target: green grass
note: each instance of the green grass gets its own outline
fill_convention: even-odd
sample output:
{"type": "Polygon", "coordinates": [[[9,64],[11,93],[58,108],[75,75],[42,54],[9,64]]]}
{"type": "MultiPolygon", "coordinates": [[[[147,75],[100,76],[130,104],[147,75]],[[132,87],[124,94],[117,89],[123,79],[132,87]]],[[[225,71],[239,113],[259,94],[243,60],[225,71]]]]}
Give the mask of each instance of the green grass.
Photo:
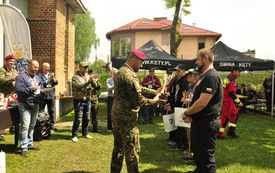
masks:
{"type": "MultiPolygon", "coordinates": [[[[99,128],[104,132],[102,134],[90,133],[94,138],[90,140],[79,137],[79,143],[73,143],[71,140],[71,126],[56,126],[60,130],[53,132],[50,139],[38,142],[34,142],[35,145],[41,147],[41,151],[29,151],[30,157],[27,158],[21,157],[19,148],[13,146],[14,135],[6,134],[7,141],[0,143],[0,150],[6,151],[6,163],[7,173],[33,173],[48,172],[50,173],[69,172],[105,173],[110,172],[111,155],[113,146],[113,135],[106,133],[107,108],[105,103],[100,103],[100,112],[98,118],[101,125],[99,128]]],[[[265,115],[249,112],[250,113],[240,115],[236,132],[240,135],[240,139],[230,139],[226,141],[218,140],[216,153],[217,171],[219,173],[275,173],[275,119],[265,115]]],[[[154,117],[155,125],[139,125],[140,133],[141,150],[139,168],[141,172],[156,173],[164,173],[168,172],[175,173],[183,172],[192,170],[196,167],[186,165],[187,162],[181,159],[179,155],[180,150],[170,149],[162,139],[168,136],[163,127],[162,117],[154,117]]],[[[63,118],[60,122],[73,121],[73,112],[63,118]]],[[[122,170],[127,173],[125,162],[122,170]]],[[[90,131],[93,128],[89,127],[90,131]]]]}

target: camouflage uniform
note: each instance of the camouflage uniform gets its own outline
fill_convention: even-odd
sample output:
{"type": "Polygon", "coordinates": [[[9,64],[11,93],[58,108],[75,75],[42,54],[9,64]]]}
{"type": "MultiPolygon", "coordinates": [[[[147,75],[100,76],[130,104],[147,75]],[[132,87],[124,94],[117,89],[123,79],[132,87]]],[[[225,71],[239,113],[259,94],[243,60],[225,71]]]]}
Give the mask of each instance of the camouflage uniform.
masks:
{"type": "Polygon", "coordinates": [[[14,82],[15,82],[15,78],[13,76],[19,73],[14,69],[12,67],[11,72],[7,69],[6,68],[5,66],[4,66],[0,68],[0,93],[4,93],[4,96],[7,97],[12,94],[14,93],[15,89],[15,84],[11,83],[14,82]]]}
{"type": "Polygon", "coordinates": [[[73,76],[72,80],[73,96],[73,100],[75,112],[75,117],[72,130],[72,137],[77,137],[78,130],[80,122],[82,121],[82,135],[84,136],[88,134],[88,127],[90,112],[90,101],[91,87],[88,86],[92,83],[90,82],[89,81],[89,75],[85,73],[85,76],[83,76],[78,72],[73,76]]]}
{"type": "Polygon", "coordinates": [[[100,90],[101,86],[99,82],[92,81],[94,82],[92,82],[91,93],[91,116],[93,128],[94,133],[95,132],[99,131],[98,130],[97,126],[98,126],[97,116],[98,112],[98,100],[97,91],[100,90]]]}
{"type": "Polygon", "coordinates": [[[139,110],[140,106],[147,105],[153,105],[155,100],[146,98],[147,97],[153,98],[155,95],[155,91],[141,86],[140,82],[135,73],[128,67],[124,65],[124,66],[120,68],[115,79],[114,94],[114,100],[112,108],[112,121],[114,125],[113,133],[114,137],[114,147],[112,155],[111,172],[114,173],[120,173],[125,152],[125,158],[127,166],[128,173],[134,173],[138,172],[138,165],[140,148],[139,137],[139,131],[137,127],[138,115],[139,110]]]}

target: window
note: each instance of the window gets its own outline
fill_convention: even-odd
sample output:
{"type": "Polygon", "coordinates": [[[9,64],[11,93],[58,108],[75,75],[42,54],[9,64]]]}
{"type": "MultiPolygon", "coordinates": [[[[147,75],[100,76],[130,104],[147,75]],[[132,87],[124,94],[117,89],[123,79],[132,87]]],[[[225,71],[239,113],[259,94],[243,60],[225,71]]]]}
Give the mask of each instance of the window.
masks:
{"type": "Polygon", "coordinates": [[[111,44],[112,46],[112,57],[119,56],[128,55],[130,53],[131,49],[131,41],[130,37],[123,37],[121,38],[113,39],[111,44]]]}
{"type": "Polygon", "coordinates": [[[199,43],[198,48],[199,49],[205,48],[205,43],[199,43]]]}

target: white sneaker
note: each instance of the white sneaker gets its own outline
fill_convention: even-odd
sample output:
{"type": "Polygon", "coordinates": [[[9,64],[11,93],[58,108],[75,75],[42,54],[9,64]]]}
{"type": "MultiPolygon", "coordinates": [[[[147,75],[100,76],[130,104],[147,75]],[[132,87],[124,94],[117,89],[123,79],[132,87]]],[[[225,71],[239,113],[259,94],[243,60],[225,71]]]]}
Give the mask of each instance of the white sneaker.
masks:
{"type": "Polygon", "coordinates": [[[78,142],[78,138],[77,137],[73,137],[72,140],[74,142],[78,142]]]}
{"type": "Polygon", "coordinates": [[[86,135],[82,137],[89,139],[92,139],[93,137],[89,135],[86,135]]]}

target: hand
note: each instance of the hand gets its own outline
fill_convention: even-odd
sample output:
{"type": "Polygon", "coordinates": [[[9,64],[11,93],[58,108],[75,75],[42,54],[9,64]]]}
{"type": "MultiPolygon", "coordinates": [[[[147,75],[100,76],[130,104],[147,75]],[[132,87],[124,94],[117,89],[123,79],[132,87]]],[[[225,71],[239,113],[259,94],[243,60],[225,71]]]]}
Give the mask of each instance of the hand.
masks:
{"type": "Polygon", "coordinates": [[[51,92],[49,91],[48,91],[43,92],[47,95],[51,92]]]}
{"type": "Polygon", "coordinates": [[[185,124],[186,123],[191,123],[192,122],[192,118],[190,116],[184,119],[185,124]]]}
{"type": "Polygon", "coordinates": [[[181,102],[183,102],[185,104],[190,104],[190,99],[186,99],[183,97],[182,96],[181,102]]]}
{"type": "Polygon", "coordinates": [[[156,90],[156,94],[157,96],[160,92],[161,94],[162,88],[162,87],[161,87],[156,90]]]}
{"type": "Polygon", "coordinates": [[[243,106],[242,102],[239,102],[238,105],[239,107],[243,107],[243,106]]]}
{"type": "Polygon", "coordinates": [[[100,76],[94,80],[96,81],[97,83],[101,78],[101,76],[100,76]]]}
{"type": "Polygon", "coordinates": [[[168,110],[168,112],[170,107],[171,109],[170,104],[169,102],[168,105],[167,103],[164,107],[164,110],[168,110]]]}
{"type": "Polygon", "coordinates": [[[49,81],[52,81],[54,78],[54,73],[51,73],[50,78],[49,76],[49,81]]]}
{"type": "Polygon", "coordinates": [[[92,82],[95,75],[96,74],[92,73],[89,78],[89,81],[92,82]]]}
{"type": "Polygon", "coordinates": [[[168,100],[161,99],[160,100],[159,95],[156,95],[154,98],[155,103],[166,103],[167,101],[168,100]]]}
{"type": "Polygon", "coordinates": [[[35,91],[41,87],[39,86],[34,82],[33,85],[34,91],[35,91]]]}
{"type": "Polygon", "coordinates": [[[147,84],[147,85],[152,84],[152,81],[149,81],[147,84]]]}

